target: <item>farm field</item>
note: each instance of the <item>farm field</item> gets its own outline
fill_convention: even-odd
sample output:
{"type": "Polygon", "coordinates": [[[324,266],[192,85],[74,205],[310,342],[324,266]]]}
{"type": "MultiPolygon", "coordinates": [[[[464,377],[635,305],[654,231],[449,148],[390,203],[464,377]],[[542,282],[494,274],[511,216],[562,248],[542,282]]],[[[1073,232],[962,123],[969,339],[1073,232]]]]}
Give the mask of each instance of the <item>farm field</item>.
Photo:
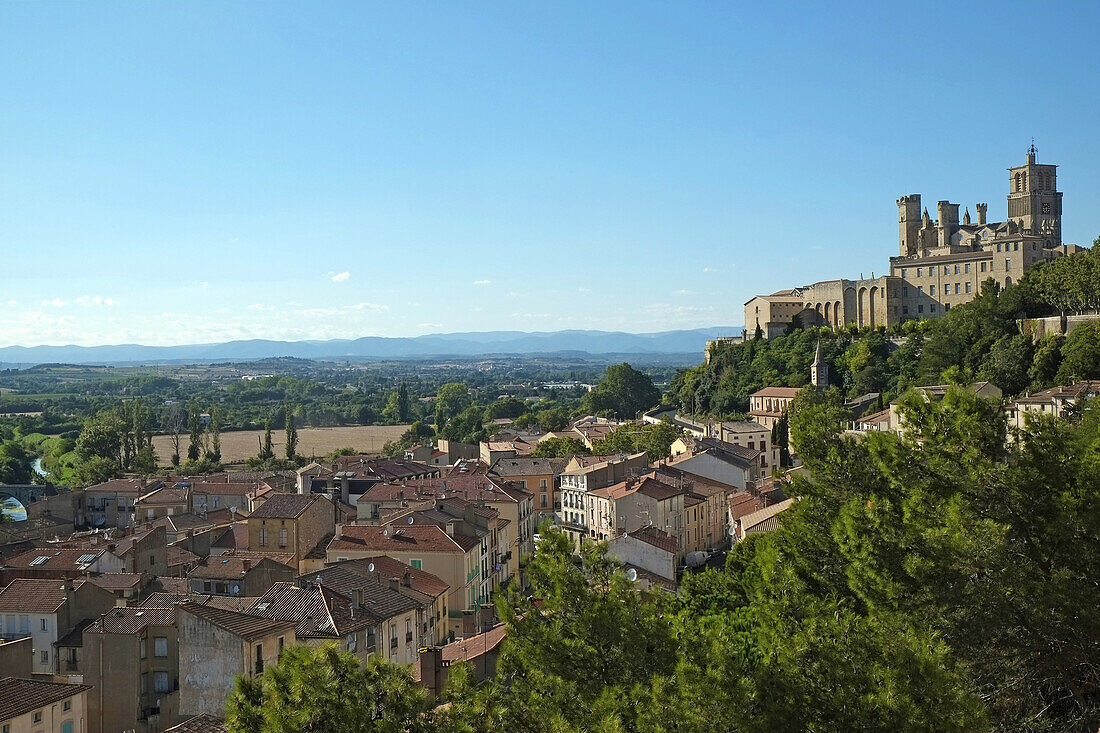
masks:
{"type": "MultiPolygon", "coordinates": [[[[349,447],[365,453],[378,453],[386,442],[397,440],[409,425],[373,425],[369,426],[349,426],[318,428],[302,428],[298,430],[299,441],[297,451],[299,455],[320,457],[338,448],[349,447]]],[[[221,433],[222,459],[224,463],[238,463],[257,454],[263,437],[263,430],[225,432],[221,433]]],[[[171,435],[156,435],[152,441],[161,465],[167,464],[172,454],[171,435]]],[[[282,458],[285,448],[285,433],[281,430],[272,430],[274,453],[282,458]]],[[[181,452],[185,459],[188,437],[185,433],[181,438],[181,452]]]]}

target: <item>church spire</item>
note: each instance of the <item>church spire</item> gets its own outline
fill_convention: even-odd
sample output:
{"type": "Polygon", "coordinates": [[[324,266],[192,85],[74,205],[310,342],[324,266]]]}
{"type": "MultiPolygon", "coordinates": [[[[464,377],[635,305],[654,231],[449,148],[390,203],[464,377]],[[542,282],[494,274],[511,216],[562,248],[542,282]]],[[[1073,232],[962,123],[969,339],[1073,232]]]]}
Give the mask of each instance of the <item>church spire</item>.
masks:
{"type": "Polygon", "coordinates": [[[811,382],[813,386],[820,389],[828,386],[828,367],[824,360],[822,346],[820,340],[816,344],[814,359],[811,371],[811,382]]]}

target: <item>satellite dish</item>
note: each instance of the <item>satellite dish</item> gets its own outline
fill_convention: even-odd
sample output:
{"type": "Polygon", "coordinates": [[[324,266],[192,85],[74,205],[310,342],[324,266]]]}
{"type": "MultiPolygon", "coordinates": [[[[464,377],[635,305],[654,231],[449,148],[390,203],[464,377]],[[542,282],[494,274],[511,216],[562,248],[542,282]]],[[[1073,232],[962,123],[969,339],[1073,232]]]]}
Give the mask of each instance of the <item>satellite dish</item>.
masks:
{"type": "Polygon", "coordinates": [[[412,525],[414,522],[414,518],[411,516],[409,516],[407,520],[408,525],[412,525]]]}
{"type": "Polygon", "coordinates": [[[635,582],[637,580],[638,576],[637,570],[633,568],[628,568],[626,575],[631,582],[635,582]]]}
{"type": "Polygon", "coordinates": [[[373,562],[368,564],[368,571],[370,572],[374,572],[375,570],[375,566],[373,562]]]}

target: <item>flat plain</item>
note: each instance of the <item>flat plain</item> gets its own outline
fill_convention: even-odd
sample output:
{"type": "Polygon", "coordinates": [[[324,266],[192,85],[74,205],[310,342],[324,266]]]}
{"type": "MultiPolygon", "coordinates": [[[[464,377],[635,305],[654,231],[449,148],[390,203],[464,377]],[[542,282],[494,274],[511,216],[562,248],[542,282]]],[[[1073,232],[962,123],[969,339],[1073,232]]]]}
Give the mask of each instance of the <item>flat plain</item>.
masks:
{"type": "MultiPolygon", "coordinates": [[[[321,457],[339,448],[350,447],[360,452],[373,454],[378,453],[386,442],[397,440],[409,425],[372,425],[313,428],[302,428],[298,430],[299,441],[297,451],[299,455],[321,457]]],[[[263,437],[263,430],[225,432],[221,434],[222,457],[224,463],[238,463],[257,454],[263,437]]],[[[152,440],[160,464],[167,464],[172,452],[171,435],[158,435],[152,440]]],[[[285,435],[283,430],[272,430],[274,452],[279,458],[285,454],[285,435]]],[[[185,433],[181,438],[181,454],[186,454],[188,437],[185,433]]]]}

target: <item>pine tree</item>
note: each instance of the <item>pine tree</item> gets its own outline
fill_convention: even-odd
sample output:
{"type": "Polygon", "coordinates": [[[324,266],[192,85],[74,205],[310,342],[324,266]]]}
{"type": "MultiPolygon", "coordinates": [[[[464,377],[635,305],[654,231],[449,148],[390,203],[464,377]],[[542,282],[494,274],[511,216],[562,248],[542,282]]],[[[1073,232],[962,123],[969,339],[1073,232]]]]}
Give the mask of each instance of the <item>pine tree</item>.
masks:
{"type": "Polygon", "coordinates": [[[258,457],[263,462],[269,461],[274,458],[272,435],[272,425],[271,416],[269,415],[265,418],[264,429],[264,435],[260,450],[258,457]]]}
{"type": "Polygon", "coordinates": [[[399,422],[404,423],[409,419],[410,413],[409,393],[406,383],[402,382],[399,386],[397,394],[397,412],[399,422]]]}

